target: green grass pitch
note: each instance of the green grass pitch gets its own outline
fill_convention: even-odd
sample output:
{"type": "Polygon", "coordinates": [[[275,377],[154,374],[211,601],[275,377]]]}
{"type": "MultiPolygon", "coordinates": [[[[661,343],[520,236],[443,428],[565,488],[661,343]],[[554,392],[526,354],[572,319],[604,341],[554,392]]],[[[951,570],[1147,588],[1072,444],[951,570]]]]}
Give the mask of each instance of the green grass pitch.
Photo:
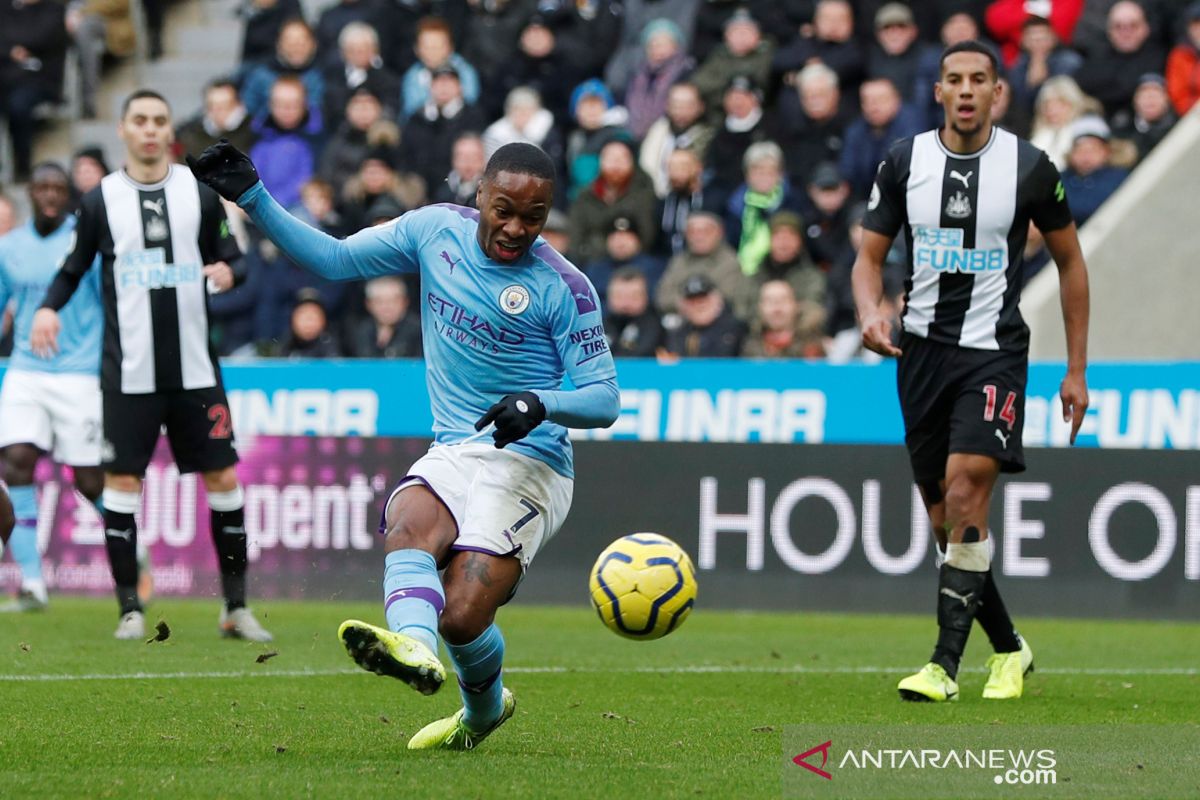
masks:
{"type": "Polygon", "coordinates": [[[605,630],[588,608],[527,607],[517,603],[499,616],[507,641],[506,677],[518,700],[516,716],[473,753],[408,753],[405,741],[423,724],[453,712],[460,703],[452,679],[437,697],[424,698],[391,680],[357,672],[336,640],[337,624],[349,616],[378,621],[379,604],[264,602],[257,609],[278,639],[268,646],[219,639],[216,602],[162,601],[151,606],[147,623],[166,620],[172,633],[164,643],[117,642],[110,636],[117,620],[113,602],[56,597],[49,612],[0,617],[0,797],[155,797],[624,798],[752,798],[780,796],[784,726],[811,722],[887,724],[976,723],[1015,725],[1074,723],[1195,724],[1200,717],[1200,625],[1138,622],[1026,620],[1021,627],[1036,651],[1037,669],[1020,701],[996,703],[979,699],[988,644],[977,628],[960,679],[964,699],[954,705],[904,704],[895,696],[895,680],[926,659],[935,633],[932,617],[696,612],[677,633],[656,643],[626,642],[605,630]]]}

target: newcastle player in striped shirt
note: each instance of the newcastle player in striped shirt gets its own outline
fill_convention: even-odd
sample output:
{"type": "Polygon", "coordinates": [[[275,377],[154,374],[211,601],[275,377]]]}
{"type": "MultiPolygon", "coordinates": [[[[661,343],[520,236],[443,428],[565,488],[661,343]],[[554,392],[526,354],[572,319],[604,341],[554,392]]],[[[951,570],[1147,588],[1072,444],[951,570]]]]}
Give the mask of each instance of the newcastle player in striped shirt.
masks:
{"type": "Polygon", "coordinates": [[[118,639],[142,639],[145,617],[137,594],[138,573],[135,514],[139,504],[142,480],[164,425],[179,472],[202,472],[225,599],[218,626],[224,636],[266,641],[271,638],[245,606],[246,541],[243,492],[233,468],[237,461],[228,404],[208,332],[207,291],[230,289],[236,277],[229,263],[241,258],[218,195],[172,161],[173,129],[170,108],[160,94],[142,89],[125,100],[118,131],[126,147],[126,166],[108,176],[81,200],[74,242],[33,320],[30,338],[33,351],[44,356],[56,351],[60,324],[58,312],[73,295],[98,254],[105,323],[101,360],[105,543],[115,581],[121,619],[115,634],[118,639]]]}
{"type": "Polygon", "coordinates": [[[881,163],[864,218],[864,239],[851,277],[865,348],[898,359],[898,388],[911,464],[942,553],[937,600],[938,640],[929,664],[897,686],[903,699],[934,702],[958,699],[957,670],[973,620],[979,621],[994,647],[983,697],[993,699],[1019,698],[1033,658],[1031,649],[1015,631],[991,573],[987,520],[991,495],[999,473],[1024,470],[1022,438],[1029,334],[1018,308],[1024,250],[1030,221],[1041,231],[1059,272],[1068,354],[1067,372],[1060,389],[1064,420],[1072,423],[1072,443],[1088,406],[1085,373],[1089,304],[1086,268],[1059,174],[1042,151],[991,122],[992,105],[1004,89],[998,82],[996,57],[987,46],[971,40],[945,49],[935,95],[945,110],[945,126],[895,143],[881,163]],[[906,300],[898,343],[893,341],[890,319],[882,308],[881,267],[894,237],[902,232],[909,250],[906,300]]]}

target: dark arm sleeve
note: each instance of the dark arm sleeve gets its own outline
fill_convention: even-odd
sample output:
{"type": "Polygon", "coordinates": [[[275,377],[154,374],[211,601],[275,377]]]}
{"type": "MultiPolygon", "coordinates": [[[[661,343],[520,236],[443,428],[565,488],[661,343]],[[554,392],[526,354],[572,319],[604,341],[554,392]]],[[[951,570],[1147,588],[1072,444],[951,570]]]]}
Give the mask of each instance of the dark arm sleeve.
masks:
{"type": "Polygon", "coordinates": [[[82,198],[71,245],[56,276],[48,288],[41,307],[58,311],[69,301],[84,276],[92,265],[98,248],[100,226],[105,225],[103,200],[98,187],[82,198]]]}
{"type": "Polygon", "coordinates": [[[241,284],[245,279],[245,266],[241,251],[231,231],[227,215],[219,196],[208,186],[199,184],[201,216],[199,239],[199,247],[204,265],[223,261],[231,265],[235,277],[235,285],[241,284]]]}
{"type": "Polygon", "coordinates": [[[894,238],[899,231],[906,218],[906,203],[905,188],[897,161],[899,160],[897,150],[893,148],[879,165],[871,191],[866,212],[862,224],[865,229],[894,238]]]}
{"type": "Polygon", "coordinates": [[[1074,221],[1060,174],[1046,154],[1042,152],[1030,177],[1030,217],[1039,230],[1044,233],[1065,228],[1074,221]]]}

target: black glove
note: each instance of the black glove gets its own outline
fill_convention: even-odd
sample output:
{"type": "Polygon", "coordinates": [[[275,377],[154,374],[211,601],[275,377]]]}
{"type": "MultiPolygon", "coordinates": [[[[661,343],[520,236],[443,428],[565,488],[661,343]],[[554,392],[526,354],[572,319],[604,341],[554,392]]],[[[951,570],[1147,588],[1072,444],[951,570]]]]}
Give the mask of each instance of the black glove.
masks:
{"type": "Polygon", "coordinates": [[[546,418],[546,410],[539,398],[532,392],[526,391],[506,396],[487,411],[475,424],[475,430],[480,431],[490,423],[495,422],[493,437],[496,448],[502,448],[525,437],[546,418]]]}
{"type": "Polygon", "coordinates": [[[186,155],[186,160],[196,179],[214,189],[221,197],[234,202],[243,194],[260,180],[258,173],[250,159],[224,138],[204,149],[198,158],[193,158],[191,154],[186,155]]]}

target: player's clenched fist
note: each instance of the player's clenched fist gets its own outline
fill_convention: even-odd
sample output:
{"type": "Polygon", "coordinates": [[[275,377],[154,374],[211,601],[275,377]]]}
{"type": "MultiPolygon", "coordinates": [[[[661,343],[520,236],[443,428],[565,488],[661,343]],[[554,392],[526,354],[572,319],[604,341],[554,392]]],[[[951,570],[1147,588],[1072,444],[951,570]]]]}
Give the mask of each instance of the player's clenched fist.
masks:
{"type": "Polygon", "coordinates": [[[257,183],[260,179],[256,169],[248,157],[225,139],[204,149],[198,158],[193,158],[191,154],[187,155],[186,160],[196,179],[208,185],[222,197],[233,202],[257,183]]]}
{"type": "Polygon", "coordinates": [[[496,448],[502,448],[525,437],[545,419],[547,410],[534,392],[525,391],[507,396],[491,407],[475,424],[475,429],[480,432],[490,423],[495,422],[493,437],[496,448]]]}

